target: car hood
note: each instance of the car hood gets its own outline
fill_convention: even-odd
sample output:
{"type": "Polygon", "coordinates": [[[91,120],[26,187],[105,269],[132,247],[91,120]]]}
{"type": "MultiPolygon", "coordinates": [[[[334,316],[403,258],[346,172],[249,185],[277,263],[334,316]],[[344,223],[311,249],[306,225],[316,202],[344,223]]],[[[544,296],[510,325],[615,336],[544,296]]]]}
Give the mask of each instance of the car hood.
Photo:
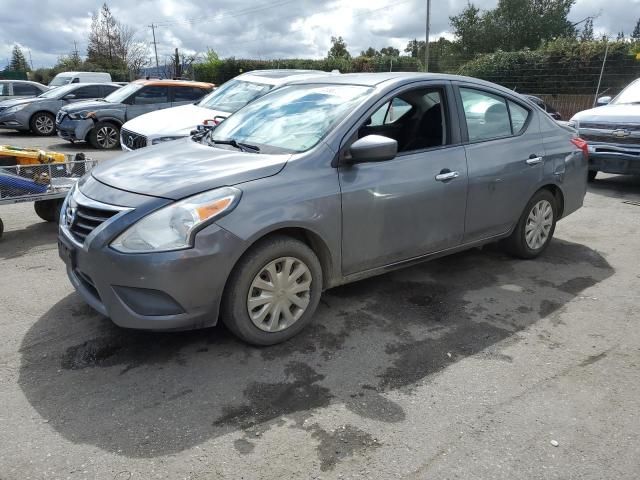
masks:
{"type": "Polygon", "coordinates": [[[623,104],[613,104],[598,107],[580,112],[575,115],[571,120],[582,122],[621,123],[640,123],[640,105],[623,104]]]}
{"type": "Polygon", "coordinates": [[[45,101],[49,99],[42,99],[35,97],[29,97],[27,98],[22,98],[6,100],[0,102],[0,107],[7,108],[18,105],[32,103],[40,101],[45,101]]]}
{"type": "Polygon", "coordinates": [[[92,176],[101,183],[119,189],[139,194],[176,200],[214,188],[233,185],[274,175],[282,169],[291,155],[273,155],[249,153],[204,145],[187,138],[172,142],[129,152],[114,159],[103,162],[92,170],[92,176]]]}
{"type": "Polygon", "coordinates": [[[117,108],[123,104],[117,103],[112,103],[103,101],[91,100],[85,100],[72,103],[63,107],[62,110],[73,113],[81,111],[90,110],[96,110],[117,108]]]}
{"type": "Polygon", "coordinates": [[[221,116],[228,117],[230,113],[210,109],[193,104],[189,104],[171,108],[150,112],[137,117],[127,122],[123,126],[124,129],[149,137],[156,136],[188,135],[197,125],[202,124],[205,119],[212,119],[216,116],[221,116]]]}

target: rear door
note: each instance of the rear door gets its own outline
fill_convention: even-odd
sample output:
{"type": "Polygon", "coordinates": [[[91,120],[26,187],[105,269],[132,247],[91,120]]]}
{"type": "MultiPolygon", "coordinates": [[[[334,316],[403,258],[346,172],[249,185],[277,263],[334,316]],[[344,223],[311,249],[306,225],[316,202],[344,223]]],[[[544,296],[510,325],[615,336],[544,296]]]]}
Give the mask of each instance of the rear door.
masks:
{"type": "Polygon", "coordinates": [[[456,82],[456,93],[459,107],[468,165],[469,184],[464,243],[492,237],[509,231],[517,221],[543,175],[545,158],[538,117],[530,108],[515,98],[490,89],[471,84],[456,82]]]}
{"type": "Polygon", "coordinates": [[[69,101],[74,102],[95,99],[102,97],[102,89],[100,85],[88,85],[76,88],[72,93],[76,97],[69,101]]]}
{"type": "Polygon", "coordinates": [[[142,114],[156,110],[167,108],[171,106],[168,87],[163,85],[148,85],[135,92],[128,100],[128,104],[126,110],[126,121],[130,120],[142,114]]]}
{"type": "Polygon", "coordinates": [[[344,164],[338,168],[342,197],[342,244],[343,274],[348,275],[399,262],[459,245],[463,237],[467,182],[467,168],[464,148],[460,143],[457,114],[452,105],[452,90],[448,83],[421,82],[398,90],[384,98],[371,110],[369,118],[357,125],[347,137],[341,150],[342,155],[356,139],[373,133],[398,139],[399,151],[395,159],[376,163],[344,164]],[[388,117],[388,109],[394,105],[401,108],[400,116],[388,117]],[[403,127],[399,128],[396,122],[401,120],[403,127]]]}

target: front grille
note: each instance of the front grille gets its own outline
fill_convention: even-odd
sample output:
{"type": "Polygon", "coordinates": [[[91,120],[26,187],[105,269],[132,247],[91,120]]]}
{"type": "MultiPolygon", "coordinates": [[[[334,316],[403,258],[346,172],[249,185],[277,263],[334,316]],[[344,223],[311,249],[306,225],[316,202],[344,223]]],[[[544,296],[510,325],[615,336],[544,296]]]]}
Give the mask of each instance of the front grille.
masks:
{"type": "Polygon", "coordinates": [[[584,122],[579,122],[579,128],[591,129],[610,130],[625,129],[631,131],[640,131],[640,124],[636,124],[620,123],[621,124],[613,123],[584,122]]]}
{"type": "Polygon", "coordinates": [[[147,146],[147,137],[125,129],[121,129],[121,144],[126,146],[128,148],[133,150],[145,147],[147,146]]]}
{"type": "Polygon", "coordinates": [[[580,137],[589,142],[595,142],[611,144],[624,145],[640,145],[640,138],[632,136],[622,137],[616,137],[612,135],[602,134],[592,134],[580,133],[580,137]]]}
{"type": "Polygon", "coordinates": [[[74,213],[72,207],[68,207],[66,216],[72,220],[68,225],[68,229],[71,234],[78,242],[82,244],[87,236],[96,228],[119,212],[117,211],[91,208],[77,203],[74,213]]]}

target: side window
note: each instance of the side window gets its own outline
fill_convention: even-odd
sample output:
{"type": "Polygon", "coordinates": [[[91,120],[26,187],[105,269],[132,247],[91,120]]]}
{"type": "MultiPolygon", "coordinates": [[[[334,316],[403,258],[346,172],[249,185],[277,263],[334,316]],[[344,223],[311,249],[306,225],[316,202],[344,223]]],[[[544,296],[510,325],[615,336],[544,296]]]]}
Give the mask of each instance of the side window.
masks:
{"type": "Polygon", "coordinates": [[[75,94],[75,99],[86,99],[101,98],[101,93],[100,86],[96,85],[91,85],[93,86],[89,86],[78,88],[71,93],[75,94]]]}
{"type": "Polygon", "coordinates": [[[133,98],[131,103],[137,105],[147,105],[152,104],[165,103],[169,102],[168,95],[168,88],[163,86],[147,86],[138,91],[133,98]]]}
{"type": "Polygon", "coordinates": [[[0,96],[8,96],[9,94],[9,84],[7,83],[1,83],[0,81],[0,96]]]}
{"type": "Polygon", "coordinates": [[[72,83],[80,83],[80,81],[79,77],[75,77],[71,82],[72,83]]]}
{"type": "Polygon", "coordinates": [[[523,107],[511,101],[508,101],[510,114],[511,114],[511,121],[514,135],[520,133],[523,129],[525,125],[529,115],[529,111],[523,107]]]}
{"type": "Polygon", "coordinates": [[[102,96],[103,98],[110,94],[116,90],[120,89],[119,88],[118,86],[108,85],[103,85],[102,88],[103,88],[103,92],[102,96]]]}
{"type": "Polygon", "coordinates": [[[511,125],[506,103],[503,97],[479,90],[464,88],[460,88],[460,92],[462,99],[469,139],[471,141],[476,141],[493,139],[511,135],[511,125]]]}
{"type": "Polygon", "coordinates": [[[406,152],[441,146],[447,143],[447,131],[444,112],[444,94],[442,89],[430,87],[431,88],[418,88],[404,92],[383,105],[361,126],[358,132],[358,138],[371,134],[386,136],[395,139],[398,143],[398,152],[406,152]]]}
{"type": "Polygon", "coordinates": [[[193,101],[197,100],[204,96],[205,92],[199,88],[191,87],[176,87],[172,89],[173,93],[173,102],[193,101]]]}
{"type": "Polygon", "coordinates": [[[40,90],[36,87],[30,84],[14,83],[13,86],[13,91],[15,96],[34,96],[40,94],[40,90]]]}

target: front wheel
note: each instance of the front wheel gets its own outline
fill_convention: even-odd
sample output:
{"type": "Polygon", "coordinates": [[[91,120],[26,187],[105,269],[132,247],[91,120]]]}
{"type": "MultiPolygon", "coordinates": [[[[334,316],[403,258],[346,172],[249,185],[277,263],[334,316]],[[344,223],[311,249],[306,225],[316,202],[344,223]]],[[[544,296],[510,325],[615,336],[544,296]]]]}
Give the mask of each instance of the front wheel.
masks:
{"type": "Polygon", "coordinates": [[[49,136],[55,134],[55,117],[51,113],[45,112],[38,112],[32,116],[29,123],[30,128],[33,133],[39,136],[49,136]]]}
{"type": "Polygon", "coordinates": [[[506,240],[506,246],[510,253],[520,258],[527,259],[531,259],[540,255],[547,247],[555,231],[557,212],[556,200],[553,194],[547,190],[541,190],[534,195],[529,202],[511,235],[506,240]]]}
{"type": "Polygon", "coordinates": [[[50,222],[58,222],[61,208],[63,201],[62,199],[56,199],[54,200],[42,200],[34,202],[34,209],[36,214],[43,220],[50,222]]]}
{"type": "Polygon", "coordinates": [[[309,324],[317,307],[322,292],[322,270],[316,255],[306,244],[286,236],[277,236],[260,242],[250,249],[239,261],[229,278],[222,301],[221,318],[225,325],[237,336],[248,343],[261,346],[277,344],[293,337],[309,324]]]}
{"type": "Polygon", "coordinates": [[[116,148],[119,144],[119,129],[115,124],[108,122],[98,122],[91,131],[89,135],[89,142],[95,149],[106,150],[116,148]]]}

